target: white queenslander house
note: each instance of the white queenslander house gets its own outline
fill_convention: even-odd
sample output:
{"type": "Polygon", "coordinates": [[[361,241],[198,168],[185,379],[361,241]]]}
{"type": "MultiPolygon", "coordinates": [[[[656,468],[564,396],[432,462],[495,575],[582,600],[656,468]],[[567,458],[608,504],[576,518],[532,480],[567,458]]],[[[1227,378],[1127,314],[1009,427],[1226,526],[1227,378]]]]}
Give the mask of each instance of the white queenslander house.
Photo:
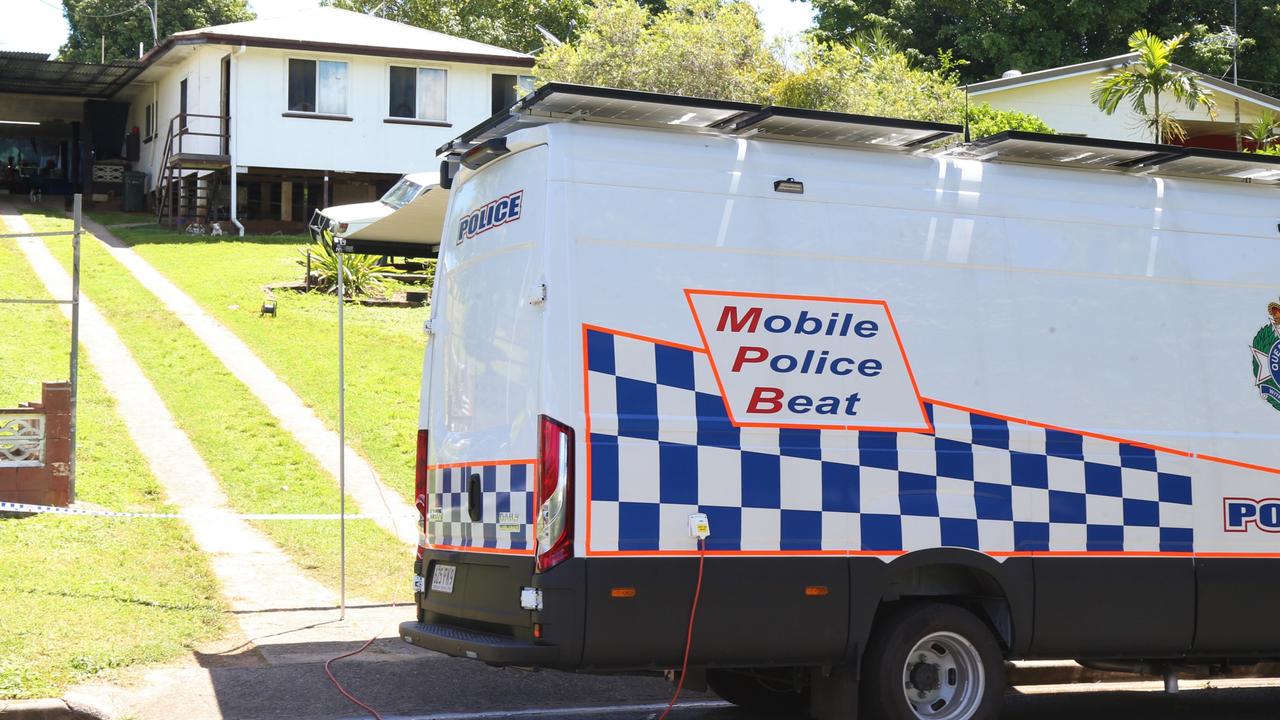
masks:
{"type": "Polygon", "coordinates": [[[515,101],[519,89],[532,89],[530,55],[341,9],[321,7],[286,16],[184,31],[168,37],[140,59],[141,71],[112,100],[128,102],[127,132],[139,135],[133,169],[144,171],[152,207],[162,219],[174,222],[216,220],[260,229],[298,229],[316,207],[375,200],[402,174],[438,168],[435,148],[515,101]]]}
{"type": "Polygon", "coordinates": [[[435,149],[509,105],[532,86],[533,56],[338,8],[315,8],[287,15],[174,33],[139,59],[96,64],[62,63],[34,53],[0,53],[0,119],[21,121],[0,128],[0,168],[6,169],[4,192],[21,192],[38,172],[52,196],[84,191],[89,200],[112,205],[129,197],[127,182],[133,181],[133,210],[141,210],[142,200],[163,222],[175,224],[221,222],[228,231],[300,231],[315,208],[375,200],[404,174],[440,168],[435,149]]]}

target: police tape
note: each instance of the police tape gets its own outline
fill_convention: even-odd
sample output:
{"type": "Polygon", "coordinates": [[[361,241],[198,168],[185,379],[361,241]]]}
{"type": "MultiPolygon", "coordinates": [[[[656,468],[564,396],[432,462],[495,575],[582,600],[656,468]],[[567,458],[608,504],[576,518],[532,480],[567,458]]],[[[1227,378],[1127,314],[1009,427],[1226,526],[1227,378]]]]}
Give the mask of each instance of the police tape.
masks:
{"type": "MultiPolygon", "coordinates": [[[[39,514],[138,519],[180,519],[205,510],[192,511],[186,514],[176,513],[141,513],[52,506],[0,501],[0,513],[39,514]]],[[[245,520],[357,520],[401,517],[394,515],[375,515],[351,513],[343,515],[337,513],[301,514],[246,513],[248,514],[230,514],[233,518],[245,520]]],[[[412,514],[407,514],[402,517],[411,518],[412,514]]]]}

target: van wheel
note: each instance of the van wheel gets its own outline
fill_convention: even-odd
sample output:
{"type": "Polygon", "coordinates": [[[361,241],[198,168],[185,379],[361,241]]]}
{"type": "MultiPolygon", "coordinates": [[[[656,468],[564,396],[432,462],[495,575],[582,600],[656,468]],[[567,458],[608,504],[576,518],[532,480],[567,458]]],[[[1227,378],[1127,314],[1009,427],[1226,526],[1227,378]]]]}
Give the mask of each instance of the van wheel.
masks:
{"type": "Polygon", "coordinates": [[[861,692],[869,717],[884,720],[995,720],[999,715],[1006,687],[1002,652],[989,628],[972,613],[960,607],[943,603],[922,603],[908,606],[890,615],[875,631],[864,655],[861,692]]]}
{"type": "Polygon", "coordinates": [[[743,671],[709,670],[706,675],[707,686],[721,698],[750,712],[757,713],[770,718],[803,718],[808,707],[808,688],[798,688],[789,676],[772,676],[747,670],[743,671]]]}

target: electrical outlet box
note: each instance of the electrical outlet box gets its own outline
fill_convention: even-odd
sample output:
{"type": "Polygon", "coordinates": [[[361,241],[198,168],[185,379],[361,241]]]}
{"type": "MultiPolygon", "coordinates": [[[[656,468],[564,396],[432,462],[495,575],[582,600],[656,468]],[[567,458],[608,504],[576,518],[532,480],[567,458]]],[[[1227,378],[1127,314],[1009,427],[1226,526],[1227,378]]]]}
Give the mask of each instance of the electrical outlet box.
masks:
{"type": "Polygon", "coordinates": [[[703,513],[694,513],[689,516],[689,531],[691,536],[700,540],[705,539],[710,536],[710,529],[708,516],[703,513]]]}

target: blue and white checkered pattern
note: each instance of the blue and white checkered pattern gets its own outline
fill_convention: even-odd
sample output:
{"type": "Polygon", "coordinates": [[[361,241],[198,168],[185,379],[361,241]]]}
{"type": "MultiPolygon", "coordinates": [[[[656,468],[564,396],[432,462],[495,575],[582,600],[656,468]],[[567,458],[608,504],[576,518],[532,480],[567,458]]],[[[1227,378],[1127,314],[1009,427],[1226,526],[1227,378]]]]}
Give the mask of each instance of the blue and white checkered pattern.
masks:
{"type": "Polygon", "coordinates": [[[533,468],[531,464],[483,465],[437,468],[429,470],[427,538],[429,544],[435,546],[468,547],[531,552],[533,548],[532,528],[533,510],[533,468]],[[479,522],[472,521],[468,512],[468,486],[473,475],[479,475],[482,514],[479,522]],[[513,513],[520,522],[511,525],[499,523],[500,514],[513,513]]]}
{"type": "Polygon", "coordinates": [[[927,403],[935,433],[743,428],[732,426],[705,353],[588,329],[588,398],[591,415],[591,552],[693,550],[687,527],[690,513],[706,512],[711,524],[708,550],[862,552],[892,554],[932,547],[962,547],[995,554],[1015,552],[1192,552],[1192,481],[1187,458],[1127,444],[1013,422],[927,403]]]}

